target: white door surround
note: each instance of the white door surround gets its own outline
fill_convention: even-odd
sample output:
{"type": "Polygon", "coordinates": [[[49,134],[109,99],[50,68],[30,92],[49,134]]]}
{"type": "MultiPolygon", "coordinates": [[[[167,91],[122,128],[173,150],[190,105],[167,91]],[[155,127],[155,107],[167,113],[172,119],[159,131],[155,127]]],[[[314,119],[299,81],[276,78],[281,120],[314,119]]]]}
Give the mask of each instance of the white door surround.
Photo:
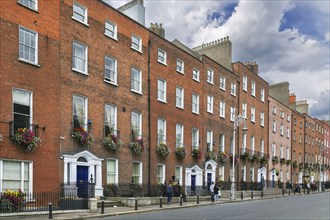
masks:
{"type": "Polygon", "coordinates": [[[64,174],[63,179],[64,183],[76,183],[77,179],[77,166],[87,166],[88,168],[88,174],[89,178],[93,177],[93,181],[95,184],[95,196],[103,196],[102,177],[102,163],[103,159],[97,157],[93,154],[87,150],[83,151],[73,155],[64,154],[62,155],[64,162],[64,174]]]}

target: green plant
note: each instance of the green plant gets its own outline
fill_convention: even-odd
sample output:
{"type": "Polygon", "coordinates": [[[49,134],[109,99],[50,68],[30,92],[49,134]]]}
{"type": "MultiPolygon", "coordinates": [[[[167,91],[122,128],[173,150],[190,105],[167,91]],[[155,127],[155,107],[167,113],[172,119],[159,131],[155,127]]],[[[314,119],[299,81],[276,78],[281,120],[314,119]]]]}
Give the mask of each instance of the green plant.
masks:
{"type": "Polygon", "coordinates": [[[37,148],[41,141],[40,137],[37,137],[34,132],[28,129],[24,128],[18,128],[14,135],[10,138],[13,140],[16,145],[24,147],[27,152],[31,152],[33,151],[37,148]]]}
{"type": "Polygon", "coordinates": [[[298,166],[297,161],[294,161],[292,164],[292,165],[295,170],[298,166]]]}
{"type": "Polygon", "coordinates": [[[156,148],[156,153],[158,154],[163,158],[164,158],[170,155],[171,151],[169,147],[164,143],[160,143],[156,148]]]}
{"type": "Polygon", "coordinates": [[[272,159],[273,164],[278,164],[278,157],[277,156],[273,156],[272,159]]]}
{"type": "Polygon", "coordinates": [[[194,148],[192,151],[192,156],[200,159],[201,157],[201,153],[198,148],[194,148]]]}
{"type": "Polygon", "coordinates": [[[83,146],[86,147],[88,147],[93,144],[94,141],[92,137],[84,128],[80,127],[78,128],[74,128],[72,135],[72,136],[76,142],[77,142],[83,146]]]}
{"type": "Polygon", "coordinates": [[[16,191],[11,191],[7,190],[3,192],[0,197],[0,213],[15,212],[17,212],[24,208],[26,203],[26,194],[24,193],[20,190],[16,191]]]}
{"type": "Polygon", "coordinates": [[[299,164],[299,168],[301,171],[303,167],[303,163],[301,161],[299,164]]]}
{"type": "Polygon", "coordinates": [[[129,144],[129,146],[133,154],[138,155],[142,154],[142,153],[144,150],[144,142],[142,138],[138,138],[140,139],[134,141],[129,144]]]}
{"type": "Polygon", "coordinates": [[[113,134],[111,134],[107,135],[107,136],[103,138],[102,145],[107,148],[107,149],[115,152],[120,151],[118,150],[122,147],[124,143],[120,140],[119,140],[117,136],[113,134]]]}
{"type": "Polygon", "coordinates": [[[260,158],[260,163],[262,166],[267,164],[268,163],[268,159],[264,156],[260,158]]]}
{"type": "Polygon", "coordinates": [[[240,159],[243,161],[241,162],[245,162],[249,161],[249,155],[246,151],[245,153],[240,155],[240,159]]]}
{"type": "Polygon", "coordinates": [[[218,156],[218,160],[220,163],[224,163],[228,160],[228,156],[227,156],[226,152],[220,152],[219,150],[218,156]]]}
{"type": "Polygon", "coordinates": [[[175,153],[177,157],[179,160],[183,160],[185,158],[186,154],[185,149],[182,147],[177,147],[175,151],[175,153]]]}
{"type": "Polygon", "coordinates": [[[280,160],[280,164],[284,165],[285,163],[286,165],[286,159],[285,158],[281,158],[280,160]]]}
{"type": "Polygon", "coordinates": [[[251,159],[252,162],[256,162],[259,163],[261,159],[258,155],[254,154],[251,159]]]}
{"type": "Polygon", "coordinates": [[[291,160],[287,159],[289,160],[286,160],[286,164],[289,165],[291,164],[291,160]]]}
{"type": "Polygon", "coordinates": [[[215,160],[216,158],[216,153],[213,151],[210,151],[206,152],[206,159],[209,160],[215,160]]]}

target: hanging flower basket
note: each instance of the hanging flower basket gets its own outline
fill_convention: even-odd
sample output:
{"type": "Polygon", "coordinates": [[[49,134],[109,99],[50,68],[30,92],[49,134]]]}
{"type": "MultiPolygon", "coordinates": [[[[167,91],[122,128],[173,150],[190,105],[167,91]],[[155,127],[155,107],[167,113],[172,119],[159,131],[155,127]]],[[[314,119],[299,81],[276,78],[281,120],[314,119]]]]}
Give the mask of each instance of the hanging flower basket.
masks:
{"type": "Polygon", "coordinates": [[[286,164],[289,165],[291,164],[291,160],[286,160],[286,164]]]}
{"type": "Polygon", "coordinates": [[[281,166],[282,165],[286,164],[286,162],[285,158],[281,158],[280,161],[281,166]]]}
{"type": "Polygon", "coordinates": [[[278,164],[278,157],[277,156],[273,156],[272,159],[273,164],[278,164]]]}
{"type": "Polygon", "coordinates": [[[292,164],[292,165],[295,170],[298,166],[297,161],[294,161],[292,164]]]}
{"type": "Polygon", "coordinates": [[[240,158],[243,163],[250,161],[249,160],[249,155],[246,151],[245,153],[240,155],[240,158]]]}
{"type": "Polygon", "coordinates": [[[133,154],[137,155],[141,155],[144,150],[144,142],[142,138],[139,138],[139,139],[130,143],[129,146],[133,154]]]}
{"type": "Polygon", "coordinates": [[[195,148],[192,150],[192,156],[197,158],[200,159],[201,157],[201,153],[199,149],[195,148]]]}
{"type": "Polygon", "coordinates": [[[251,162],[255,162],[259,163],[261,159],[258,155],[254,154],[251,159],[251,162]]]}
{"type": "Polygon", "coordinates": [[[93,144],[94,141],[92,137],[84,128],[80,127],[78,128],[74,128],[74,130],[72,134],[72,136],[76,142],[77,142],[83,146],[87,148],[88,147],[93,144]]]}
{"type": "Polygon", "coordinates": [[[219,152],[218,155],[218,160],[220,163],[224,163],[228,160],[228,156],[227,156],[226,152],[219,152]]]}
{"type": "Polygon", "coordinates": [[[113,134],[111,134],[107,135],[107,136],[103,138],[102,145],[107,149],[111,151],[118,152],[121,147],[123,146],[123,142],[120,140],[119,140],[117,136],[113,134]]]}
{"type": "Polygon", "coordinates": [[[263,166],[267,164],[268,162],[267,158],[264,156],[262,158],[261,156],[260,163],[262,166],[263,166]]]}
{"type": "Polygon", "coordinates": [[[216,159],[216,155],[215,152],[211,151],[207,151],[209,152],[206,152],[206,159],[209,160],[215,160],[216,159]]]}
{"type": "MultiPolygon", "coordinates": [[[[239,156],[235,155],[235,159],[234,163],[237,164],[235,163],[239,162],[239,156]]],[[[232,164],[233,160],[233,155],[230,155],[230,161],[232,164]]]]}
{"type": "Polygon", "coordinates": [[[185,158],[186,154],[185,149],[182,147],[177,147],[175,151],[175,153],[177,157],[179,160],[183,160],[185,158]]]}
{"type": "Polygon", "coordinates": [[[301,161],[299,164],[299,169],[302,170],[303,168],[303,163],[301,161]]]}
{"type": "Polygon", "coordinates": [[[164,158],[170,155],[171,151],[169,147],[164,143],[160,143],[156,148],[156,153],[160,155],[160,157],[164,158]]]}
{"type": "Polygon", "coordinates": [[[27,152],[31,152],[35,150],[37,148],[41,141],[40,137],[37,137],[34,132],[29,129],[23,128],[18,128],[14,135],[11,138],[16,145],[19,146],[23,147],[27,152]]]}

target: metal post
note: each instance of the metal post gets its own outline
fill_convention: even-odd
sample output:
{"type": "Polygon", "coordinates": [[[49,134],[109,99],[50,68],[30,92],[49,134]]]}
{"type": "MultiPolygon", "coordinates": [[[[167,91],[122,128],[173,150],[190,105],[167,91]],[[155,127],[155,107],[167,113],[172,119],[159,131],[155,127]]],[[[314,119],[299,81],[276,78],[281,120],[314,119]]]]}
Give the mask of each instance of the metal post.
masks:
{"type": "Polygon", "coordinates": [[[284,189],[282,189],[282,194],[284,197],[284,189]]]}
{"type": "Polygon", "coordinates": [[[101,207],[101,214],[104,214],[104,200],[102,200],[101,207]]]}
{"type": "Polygon", "coordinates": [[[251,199],[253,199],[253,191],[251,191],[251,199]]]}
{"type": "Polygon", "coordinates": [[[49,215],[48,219],[53,219],[52,210],[52,203],[49,203],[49,215]]]}
{"type": "Polygon", "coordinates": [[[199,194],[197,194],[197,204],[199,204],[199,194]]]}
{"type": "Polygon", "coordinates": [[[263,198],[263,191],[261,191],[261,198],[263,198]]]}
{"type": "Polygon", "coordinates": [[[182,194],[180,194],[180,206],[182,206],[182,194]]]}
{"type": "Polygon", "coordinates": [[[160,196],[160,208],[162,208],[162,196],[160,196]]]}
{"type": "Polygon", "coordinates": [[[243,200],[243,191],[241,191],[241,200],[243,200]]]}
{"type": "Polygon", "coordinates": [[[288,193],[290,196],[291,192],[291,189],[289,189],[288,193]]]}
{"type": "Polygon", "coordinates": [[[137,198],[135,198],[135,210],[138,210],[137,198]]]}

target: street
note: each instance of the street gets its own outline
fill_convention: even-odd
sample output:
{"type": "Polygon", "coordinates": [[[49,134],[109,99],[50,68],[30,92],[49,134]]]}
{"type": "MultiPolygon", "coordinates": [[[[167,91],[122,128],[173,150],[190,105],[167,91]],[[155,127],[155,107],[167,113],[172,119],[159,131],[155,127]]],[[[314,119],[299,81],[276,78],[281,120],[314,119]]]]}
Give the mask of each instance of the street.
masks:
{"type": "Polygon", "coordinates": [[[330,215],[329,211],[330,203],[330,193],[318,193],[320,194],[315,194],[300,196],[296,196],[272,199],[239,202],[213,205],[179,209],[168,210],[127,215],[106,217],[101,219],[135,219],[133,220],[142,219],[154,219],[156,220],[161,219],[182,220],[180,219],[199,220],[224,219],[283,219],[307,219],[305,220],[321,219],[330,220],[330,215]]]}

